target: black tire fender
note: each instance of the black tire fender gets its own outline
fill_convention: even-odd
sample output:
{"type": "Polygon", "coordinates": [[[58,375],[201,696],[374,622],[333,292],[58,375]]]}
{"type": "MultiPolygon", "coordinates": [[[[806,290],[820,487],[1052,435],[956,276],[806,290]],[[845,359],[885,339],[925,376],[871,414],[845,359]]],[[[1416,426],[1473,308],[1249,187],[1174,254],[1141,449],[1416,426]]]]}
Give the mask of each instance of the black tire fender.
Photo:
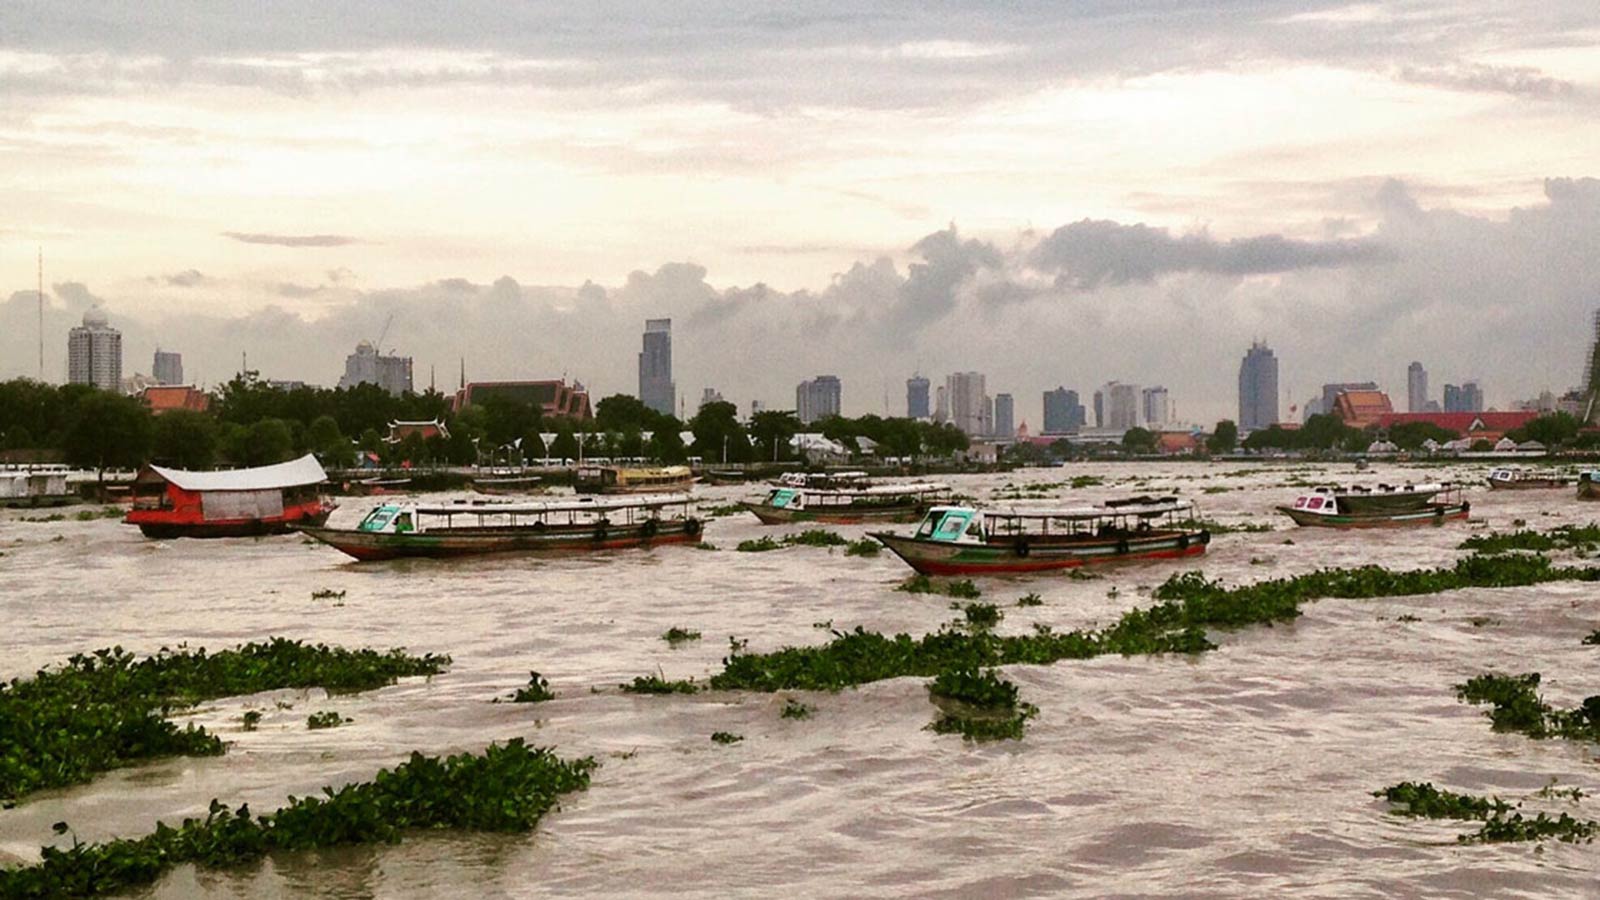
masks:
{"type": "Polygon", "coordinates": [[[1120,556],[1130,552],[1130,546],[1129,541],[1125,538],[1119,540],[1116,546],[1116,551],[1120,556]]]}
{"type": "Polygon", "coordinates": [[[656,520],[652,518],[646,520],[641,524],[640,531],[641,535],[645,538],[652,538],[657,534],[658,528],[658,524],[656,520]]]}
{"type": "Polygon", "coordinates": [[[1189,547],[1190,541],[1188,534],[1180,534],[1177,540],[1177,545],[1179,549],[1186,549],[1189,547]]]}
{"type": "Polygon", "coordinates": [[[702,527],[702,523],[697,518],[689,517],[684,521],[684,529],[685,533],[692,537],[700,534],[702,527]]]}
{"type": "Polygon", "coordinates": [[[601,520],[595,524],[594,535],[595,541],[603,541],[607,538],[609,530],[609,521],[601,520]]]}
{"type": "Polygon", "coordinates": [[[1029,541],[1024,538],[1020,538],[1015,542],[1014,551],[1018,557],[1025,558],[1030,555],[1031,549],[1029,541]]]}

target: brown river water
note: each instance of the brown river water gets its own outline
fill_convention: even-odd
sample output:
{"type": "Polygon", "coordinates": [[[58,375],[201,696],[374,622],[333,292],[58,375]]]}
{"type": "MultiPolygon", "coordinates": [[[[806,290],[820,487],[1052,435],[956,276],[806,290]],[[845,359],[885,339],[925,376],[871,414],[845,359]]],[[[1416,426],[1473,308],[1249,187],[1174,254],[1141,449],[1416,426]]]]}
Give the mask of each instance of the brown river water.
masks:
{"type": "MultiPolygon", "coordinates": [[[[1310,604],[1296,623],[1211,635],[1221,649],[1194,657],[1109,658],[1005,669],[1039,713],[1021,741],[975,745],[924,730],[934,715],[921,678],[893,679],[835,693],[632,696],[615,687],[639,674],[708,678],[736,635],[754,651],[826,641],[826,626],[924,634],[953,618],[948,599],[894,591],[910,570],[888,553],[867,560],[809,546],[764,553],[732,552],[739,540],[798,529],[763,528],[749,514],[712,520],[705,535],[720,553],[678,546],[567,559],[509,557],[360,564],[300,538],[152,541],[116,521],[29,523],[0,512],[0,678],[24,675],[78,652],[117,644],[141,654],[182,643],[216,649],[270,636],[453,655],[449,673],[349,697],[289,690],[207,703],[191,717],[233,743],[224,757],[168,759],[106,774],[86,786],[36,795],[0,816],[0,862],[31,861],[61,819],[86,840],[147,834],[156,821],[201,814],[212,797],[265,812],[326,785],[364,779],[410,754],[467,751],[514,736],[603,762],[592,783],[526,835],[420,834],[400,844],[282,855],[234,872],[177,870],[139,897],[740,896],[956,897],[1056,896],[1600,897],[1600,844],[1456,845],[1467,824],[1395,818],[1371,792],[1405,779],[1521,799],[1553,780],[1600,796],[1596,745],[1494,733],[1480,709],[1457,702],[1451,685],[1485,671],[1542,671],[1547,700],[1567,707],[1600,690],[1600,649],[1579,643],[1600,621],[1595,585],[1568,584],[1310,604]],[[533,705],[488,702],[525,683],[530,669],[545,674],[559,698],[533,705]],[[307,731],[306,714],[331,708],[355,720],[339,729],[307,731]],[[672,649],[659,636],[672,625],[702,631],[705,639],[672,649]],[[809,721],[779,718],[789,695],[818,708],[809,721]],[[240,713],[263,708],[259,731],[241,731],[240,713]],[[742,733],[742,744],[713,744],[712,731],[742,733]],[[322,588],[347,592],[342,600],[311,599],[322,588]]],[[[1105,485],[1050,493],[1073,506],[1132,493],[1178,489],[1217,521],[1273,523],[1273,533],[1219,535],[1203,558],[1105,568],[1102,581],[1050,576],[978,579],[985,599],[1005,610],[1000,633],[1108,624],[1173,573],[1198,567],[1230,584],[1368,562],[1399,569],[1452,564],[1461,539],[1479,530],[1586,522],[1599,510],[1563,491],[1471,492],[1473,522],[1371,533],[1297,529],[1270,509],[1298,493],[1290,479],[1482,481],[1483,468],[1250,467],[1219,463],[1086,466],[950,479],[962,492],[987,499],[1004,485],[1100,474],[1105,485]],[[1015,599],[1032,590],[1045,604],[1017,609],[1015,599]]],[[[1526,807],[1600,819],[1600,803],[1531,800],[1526,807]]],[[[709,507],[755,490],[717,486],[696,492],[709,507]]],[[[372,501],[348,498],[333,522],[350,525],[372,501]]]]}

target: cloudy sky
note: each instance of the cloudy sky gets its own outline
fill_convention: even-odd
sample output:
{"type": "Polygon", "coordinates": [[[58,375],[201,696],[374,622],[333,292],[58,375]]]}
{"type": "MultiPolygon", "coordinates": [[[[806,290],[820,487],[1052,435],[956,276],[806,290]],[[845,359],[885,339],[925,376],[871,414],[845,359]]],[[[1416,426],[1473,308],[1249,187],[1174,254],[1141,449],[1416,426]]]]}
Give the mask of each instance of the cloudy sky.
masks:
{"type": "Polygon", "coordinates": [[[265,376],[334,383],[348,349],[395,317],[385,341],[453,389],[463,356],[469,377],[575,376],[600,394],[633,390],[642,319],[673,316],[680,396],[716,386],[733,401],[792,405],[794,383],[822,371],[840,374],[849,413],[903,412],[906,376],[975,369],[1018,398],[1018,417],[1038,426],[1041,390],[1061,383],[1086,393],[1108,380],[1167,384],[1183,417],[1207,423],[1234,412],[1238,359],[1254,337],[1275,347],[1291,402],[1303,402],[1324,381],[1374,378],[1403,398],[1405,365],[1421,359],[1436,385],[1477,377],[1494,405],[1573,384],[1581,372],[1589,317],[1600,299],[1600,10],[1592,0],[1415,2],[1355,5],[1263,2],[755,3],[726,0],[573,4],[475,0],[442,6],[409,0],[249,2],[8,0],[0,19],[0,377],[36,373],[35,248],[46,252],[46,377],[63,377],[65,330],[98,300],[125,335],[125,371],[147,371],[155,344],[183,352],[191,378],[226,380],[245,351],[265,376]]]}

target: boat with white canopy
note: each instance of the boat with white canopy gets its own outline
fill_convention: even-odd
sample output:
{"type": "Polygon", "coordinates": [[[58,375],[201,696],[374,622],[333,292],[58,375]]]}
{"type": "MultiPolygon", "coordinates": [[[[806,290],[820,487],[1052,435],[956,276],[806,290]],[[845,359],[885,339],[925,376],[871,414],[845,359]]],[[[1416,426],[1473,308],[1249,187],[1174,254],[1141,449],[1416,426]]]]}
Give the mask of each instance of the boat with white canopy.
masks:
{"type": "Polygon", "coordinates": [[[1070,508],[1019,506],[983,510],[962,506],[937,506],[929,510],[912,536],[886,532],[869,533],[922,575],[941,575],[1023,573],[1075,568],[1097,563],[1186,557],[1203,553],[1211,538],[1209,531],[1192,526],[1193,503],[1169,497],[1135,497],[1094,507],[1070,508]]]}
{"type": "Polygon", "coordinates": [[[302,524],[322,524],[334,508],[321,495],[320,485],[327,480],[325,471],[312,454],[294,460],[260,467],[210,471],[189,471],[150,465],[140,472],[134,481],[134,505],[122,521],[139,527],[146,536],[157,538],[254,536],[285,533],[302,524]]]}
{"type": "Polygon", "coordinates": [[[772,488],[761,501],[746,501],[740,504],[767,525],[801,522],[821,522],[839,524],[854,524],[864,522],[914,522],[934,505],[950,502],[951,488],[943,482],[881,484],[856,488],[836,488],[824,489],[780,486],[772,488]]]}
{"type": "Polygon", "coordinates": [[[373,508],[355,528],[306,527],[301,531],[361,561],[407,557],[444,557],[503,552],[585,552],[697,541],[703,526],[690,512],[691,499],[687,494],[646,498],[584,498],[545,502],[458,501],[449,503],[389,502],[373,508]]]}

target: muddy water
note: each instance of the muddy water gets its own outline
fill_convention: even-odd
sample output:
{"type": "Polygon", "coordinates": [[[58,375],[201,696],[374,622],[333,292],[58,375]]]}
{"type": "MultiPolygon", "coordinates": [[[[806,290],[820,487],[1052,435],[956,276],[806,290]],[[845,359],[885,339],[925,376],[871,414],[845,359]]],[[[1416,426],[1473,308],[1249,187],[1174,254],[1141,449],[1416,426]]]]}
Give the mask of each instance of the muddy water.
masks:
{"type": "MultiPolygon", "coordinates": [[[[588,792],[572,796],[530,836],[422,835],[395,846],[283,855],[237,873],[177,871],[141,897],[760,896],[784,886],[799,896],[938,897],[1045,896],[1595,896],[1600,846],[1456,846],[1460,825],[1389,817],[1369,792],[1407,778],[1510,797],[1532,793],[1552,779],[1600,795],[1595,746],[1493,734],[1479,710],[1455,702],[1450,685],[1487,669],[1544,672],[1548,699],[1567,706],[1600,689],[1595,649],[1579,642],[1600,620],[1594,586],[1565,584],[1384,600],[1316,602],[1295,624],[1213,636],[1222,649],[1199,657],[1107,658],[1006,671],[1040,712],[1022,741],[976,746],[923,730],[933,715],[920,679],[894,679],[835,694],[793,694],[818,710],[807,722],[779,718],[785,695],[714,693],[685,697],[631,697],[614,686],[644,672],[702,679],[715,672],[733,634],[757,650],[824,641],[827,626],[927,633],[952,617],[947,600],[895,592],[908,570],[887,554],[868,560],[804,546],[756,555],[732,552],[738,541],[768,532],[747,516],[716,519],[706,533],[719,552],[679,547],[558,561],[512,558],[360,564],[298,539],[151,542],[114,521],[27,523],[11,512],[0,519],[0,677],[22,675],[79,651],[117,644],[142,653],[181,643],[215,648],[278,635],[341,644],[451,653],[449,673],[347,698],[291,690],[210,703],[192,717],[234,743],[223,758],[168,760],[107,774],[89,785],[38,796],[0,816],[0,858],[30,859],[63,818],[86,840],[146,833],[155,821],[199,813],[213,796],[265,810],[326,785],[366,778],[410,753],[462,751],[514,736],[603,761],[588,792]],[[546,674],[559,698],[537,706],[489,703],[525,682],[530,668],[546,674]],[[305,715],[330,708],[355,719],[337,730],[307,731],[305,715]],[[701,630],[705,639],[672,650],[659,636],[672,625],[701,630]],[[239,730],[245,708],[265,711],[259,731],[239,730]],[[717,730],[745,735],[731,747],[707,739],[717,730]],[[321,589],[347,592],[342,600],[311,599],[321,589]]],[[[1269,510],[1296,492],[1289,479],[1355,476],[1349,466],[1328,469],[1179,465],[1088,467],[955,479],[960,490],[987,499],[1005,485],[1101,474],[1104,486],[1049,491],[1072,505],[1143,491],[1179,489],[1215,520],[1272,522],[1277,532],[1218,536],[1205,558],[1108,569],[1104,580],[979,579],[986,598],[1005,607],[1002,633],[1107,623],[1172,573],[1197,566],[1230,583],[1371,561],[1398,568],[1450,564],[1473,524],[1370,534],[1297,530],[1269,510]],[[1011,605],[1030,590],[1044,597],[1040,608],[1011,605]]],[[[1587,521],[1594,511],[1565,492],[1489,493],[1473,492],[1474,517],[1500,529],[1587,521]]],[[[1433,478],[1441,473],[1377,465],[1359,481],[1433,478]]],[[[740,488],[704,489],[707,504],[731,501],[740,488]]],[[[354,499],[335,523],[360,515],[354,499]]]]}

